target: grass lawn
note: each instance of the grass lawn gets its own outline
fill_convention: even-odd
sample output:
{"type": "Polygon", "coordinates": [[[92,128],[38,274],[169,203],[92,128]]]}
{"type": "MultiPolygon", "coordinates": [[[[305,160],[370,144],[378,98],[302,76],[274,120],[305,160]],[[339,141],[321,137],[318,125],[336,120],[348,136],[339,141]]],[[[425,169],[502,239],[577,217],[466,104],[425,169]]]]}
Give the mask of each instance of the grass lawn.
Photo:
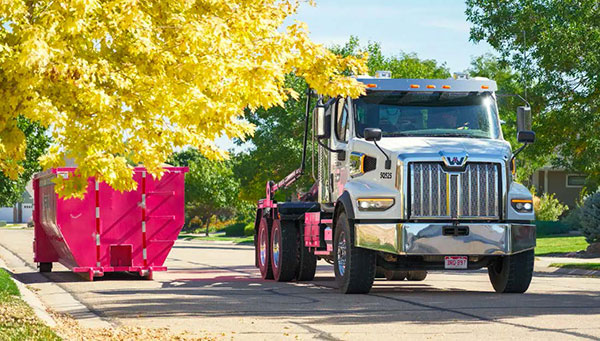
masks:
{"type": "Polygon", "coordinates": [[[575,252],[587,249],[588,244],[583,236],[547,236],[543,237],[537,237],[537,245],[535,249],[535,256],[541,256],[551,254],[562,253],[575,252]]]}
{"type": "Polygon", "coordinates": [[[567,268],[579,269],[590,270],[600,270],[600,263],[554,263],[550,264],[550,267],[567,268]]]}
{"type": "Polygon", "coordinates": [[[0,340],[60,340],[60,338],[47,326],[38,319],[32,309],[24,301],[19,298],[20,293],[14,282],[11,279],[9,274],[4,270],[0,268],[0,340]]]}
{"type": "Polygon", "coordinates": [[[208,236],[210,237],[185,234],[180,234],[178,238],[185,240],[190,240],[213,241],[229,241],[235,244],[253,244],[254,238],[253,236],[237,237],[215,236],[208,236]]]}

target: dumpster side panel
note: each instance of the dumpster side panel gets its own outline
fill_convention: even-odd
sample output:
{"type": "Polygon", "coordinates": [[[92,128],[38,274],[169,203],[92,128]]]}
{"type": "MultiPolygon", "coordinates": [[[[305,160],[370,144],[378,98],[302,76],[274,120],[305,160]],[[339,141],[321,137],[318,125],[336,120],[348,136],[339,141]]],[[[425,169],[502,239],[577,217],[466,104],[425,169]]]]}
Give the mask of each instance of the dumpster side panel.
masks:
{"type": "Polygon", "coordinates": [[[168,254],[179,234],[184,223],[184,209],[185,205],[184,198],[184,182],[185,172],[176,168],[164,173],[163,177],[159,180],[150,177],[146,178],[147,206],[147,233],[148,257],[149,265],[156,266],[161,266],[164,262],[168,254]]]}
{"type": "Polygon", "coordinates": [[[138,189],[128,192],[122,192],[116,191],[108,185],[104,183],[99,184],[100,229],[101,253],[101,262],[102,266],[108,267],[112,265],[127,266],[143,266],[141,241],[142,243],[141,206],[141,192],[139,184],[141,176],[136,172],[133,177],[138,183],[138,189]]]}
{"type": "Polygon", "coordinates": [[[43,211],[42,202],[42,197],[40,193],[39,180],[37,178],[33,180],[34,198],[34,209],[33,213],[34,231],[34,240],[33,244],[34,254],[34,262],[40,263],[45,262],[57,262],[59,258],[58,254],[54,248],[49,237],[44,231],[41,218],[41,212],[43,211]]]}
{"type": "Polygon", "coordinates": [[[58,195],[54,194],[54,186],[50,189],[56,201],[56,225],[62,234],[64,239],[61,244],[64,249],[63,253],[68,253],[73,256],[66,258],[65,262],[62,261],[63,257],[61,254],[61,263],[70,268],[76,267],[97,266],[96,259],[96,253],[92,251],[96,249],[95,216],[95,202],[94,181],[88,178],[87,191],[83,199],[76,198],[66,199],[58,198],[58,195]]]}

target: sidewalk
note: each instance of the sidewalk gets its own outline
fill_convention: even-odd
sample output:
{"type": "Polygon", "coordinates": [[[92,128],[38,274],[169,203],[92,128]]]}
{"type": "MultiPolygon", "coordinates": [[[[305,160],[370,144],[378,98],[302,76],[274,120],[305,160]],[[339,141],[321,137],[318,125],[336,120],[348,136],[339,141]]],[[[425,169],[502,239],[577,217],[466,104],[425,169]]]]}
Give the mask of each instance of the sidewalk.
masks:
{"type": "Polygon", "coordinates": [[[600,258],[586,258],[564,257],[549,257],[542,256],[536,257],[535,266],[535,271],[538,272],[565,275],[587,276],[600,277],[600,270],[590,270],[580,269],[564,268],[550,267],[549,265],[553,263],[600,263],[600,258]]]}

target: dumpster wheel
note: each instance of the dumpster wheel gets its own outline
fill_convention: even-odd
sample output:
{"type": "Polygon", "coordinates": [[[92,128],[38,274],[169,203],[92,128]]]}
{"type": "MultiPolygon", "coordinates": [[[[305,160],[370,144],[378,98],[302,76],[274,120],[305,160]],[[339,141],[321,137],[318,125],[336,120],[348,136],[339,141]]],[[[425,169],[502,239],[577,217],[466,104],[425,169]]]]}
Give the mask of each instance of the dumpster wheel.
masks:
{"type": "Polygon", "coordinates": [[[40,262],[38,266],[40,272],[44,273],[45,272],[51,272],[52,270],[52,266],[53,266],[52,262],[40,262]]]}

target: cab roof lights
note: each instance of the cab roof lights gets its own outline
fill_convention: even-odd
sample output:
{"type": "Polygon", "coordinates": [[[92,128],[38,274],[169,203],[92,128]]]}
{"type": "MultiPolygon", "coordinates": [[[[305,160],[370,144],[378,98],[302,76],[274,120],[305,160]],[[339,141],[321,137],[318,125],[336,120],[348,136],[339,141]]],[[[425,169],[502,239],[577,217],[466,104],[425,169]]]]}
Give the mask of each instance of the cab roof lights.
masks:
{"type": "Polygon", "coordinates": [[[357,80],[363,83],[367,90],[374,91],[430,91],[453,92],[493,92],[497,91],[497,84],[495,81],[486,79],[462,79],[458,80],[450,79],[401,79],[369,78],[363,78],[357,77],[357,80]]]}

